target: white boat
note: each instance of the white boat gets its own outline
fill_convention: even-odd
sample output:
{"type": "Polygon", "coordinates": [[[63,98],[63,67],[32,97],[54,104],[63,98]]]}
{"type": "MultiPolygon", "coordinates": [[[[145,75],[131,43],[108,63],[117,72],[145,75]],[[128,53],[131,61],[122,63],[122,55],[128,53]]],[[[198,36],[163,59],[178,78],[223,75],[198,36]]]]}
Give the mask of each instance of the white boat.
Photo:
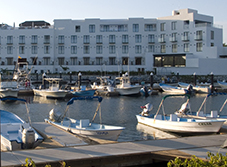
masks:
{"type": "Polygon", "coordinates": [[[95,138],[107,140],[111,140],[116,141],[118,138],[121,132],[125,129],[124,127],[108,125],[102,124],[100,121],[100,124],[96,123],[93,123],[98,111],[100,112],[99,108],[102,100],[102,97],[96,96],[92,96],[94,97],[74,97],[70,99],[67,104],[67,108],[63,114],[61,114],[54,109],[52,109],[49,113],[49,119],[45,119],[45,121],[62,129],[78,135],[85,136],[91,138],[95,138]],[[99,103],[93,118],[91,122],[89,119],[85,119],[77,120],[66,116],[67,110],[68,112],[69,105],[73,104],[73,101],[76,100],[95,99],[93,98],[98,98],[99,103]]]}
{"type": "Polygon", "coordinates": [[[11,81],[2,81],[2,78],[0,73],[0,98],[9,97],[18,97],[19,88],[18,90],[17,86],[17,82],[15,81],[9,80],[11,81]]]}
{"type": "Polygon", "coordinates": [[[17,81],[19,91],[27,90],[25,91],[31,90],[35,87],[32,85],[30,75],[32,69],[33,68],[29,69],[27,59],[25,58],[18,58],[18,60],[15,66],[13,77],[13,80],[17,81]]]}
{"type": "Polygon", "coordinates": [[[59,87],[59,82],[63,79],[59,78],[45,78],[49,83],[49,88],[45,89],[42,89],[40,86],[40,89],[33,89],[34,95],[41,96],[49,98],[64,98],[69,92],[69,90],[61,90],[59,87]]]}
{"type": "Polygon", "coordinates": [[[188,94],[191,92],[187,89],[179,87],[166,84],[160,83],[159,85],[162,90],[166,93],[175,94],[188,94]]]}
{"type": "Polygon", "coordinates": [[[227,123],[227,115],[222,115],[221,113],[223,109],[227,102],[227,98],[224,102],[219,111],[217,110],[213,110],[208,113],[207,114],[205,105],[208,97],[212,96],[223,95],[227,95],[227,93],[223,92],[217,92],[215,93],[211,93],[206,96],[203,101],[200,107],[197,112],[193,112],[190,110],[185,110],[184,106],[182,106],[180,110],[176,111],[175,114],[179,116],[177,117],[187,117],[191,118],[208,119],[214,119],[226,121],[224,122],[227,123]],[[204,111],[202,111],[202,108],[204,107],[204,111]]]}
{"type": "Polygon", "coordinates": [[[217,82],[222,89],[227,89],[227,82],[221,81],[217,81],[217,82]]]}
{"type": "Polygon", "coordinates": [[[130,80],[130,78],[127,73],[126,73],[121,76],[123,77],[117,77],[115,78],[120,80],[120,84],[116,85],[116,86],[115,90],[121,95],[136,95],[140,94],[140,92],[141,86],[139,85],[131,85],[130,80]]]}
{"type": "Polygon", "coordinates": [[[107,76],[103,76],[101,77],[97,77],[98,80],[99,78],[100,83],[98,86],[96,82],[94,82],[91,86],[92,89],[96,89],[98,93],[99,92],[105,92],[105,91],[109,92],[113,92],[115,91],[114,82],[111,78],[112,77],[107,76]]]}
{"type": "MultiPolygon", "coordinates": [[[[1,120],[1,141],[2,149],[10,151],[14,150],[23,149],[29,149],[34,148],[37,146],[44,140],[42,136],[37,133],[31,126],[30,123],[26,123],[26,122],[16,115],[10,112],[2,110],[0,110],[1,120]]],[[[10,100],[18,100],[26,103],[26,100],[22,99],[14,98],[10,98],[10,100]]],[[[9,98],[2,98],[1,101],[9,100],[9,98]]],[[[27,105],[26,107],[27,111],[28,111],[27,105]]]]}
{"type": "Polygon", "coordinates": [[[192,86],[192,89],[196,91],[196,93],[211,93],[211,91],[210,87],[206,86],[200,86],[196,85],[194,86],[190,84],[182,82],[178,82],[178,85],[183,88],[189,88],[187,87],[192,86]]]}
{"type": "MultiPolygon", "coordinates": [[[[168,97],[175,96],[183,96],[181,95],[167,95],[163,97],[156,114],[149,114],[149,111],[152,110],[152,109],[148,103],[144,108],[143,106],[143,111],[140,115],[136,115],[138,122],[156,128],[160,129],[164,131],[180,133],[191,133],[189,134],[198,133],[215,133],[219,132],[220,129],[225,121],[221,120],[210,119],[206,119],[186,118],[179,117],[175,114],[170,114],[168,117],[165,113],[163,104],[165,99],[168,97]],[[158,114],[162,106],[163,111],[163,114],[158,114]]],[[[188,104],[190,96],[186,94],[183,95],[188,97],[186,104],[188,104]]]]}

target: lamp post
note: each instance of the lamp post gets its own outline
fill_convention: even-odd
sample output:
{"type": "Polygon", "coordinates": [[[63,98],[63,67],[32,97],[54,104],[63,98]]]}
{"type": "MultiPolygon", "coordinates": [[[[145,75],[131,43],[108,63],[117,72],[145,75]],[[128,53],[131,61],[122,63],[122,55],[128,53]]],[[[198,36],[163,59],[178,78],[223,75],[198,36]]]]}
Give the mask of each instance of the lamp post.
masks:
{"type": "Polygon", "coordinates": [[[80,91],[81,81],[81,77],[82,75],[79,71],[78,76],[78,87],[80,91]]]}
{"type": "Polygon", "coordinates": [[[72,72],[70,70],[70,84],[72,81],[72,72]]]}
{"type": "Polygon", "coordinates": [[[195,87],[196,85],[197,76],[196,78],[196,72],[193,73],[194,78],[193,83],[195,87]]]}
{"type": "Polygon", "coordinates": [[[150,75],[150,86],[153,90],[153,72],[151,72],[150,75]]]}
{"type": "Polygon", "coordinates": [[[211,77],[211,83],[210,87],[211,89],[211,93],[213,93],[214,89],[214,83],[213,85],[214,80],[213,79],[214,77],[213,72],[210,73],[211,77]]]}

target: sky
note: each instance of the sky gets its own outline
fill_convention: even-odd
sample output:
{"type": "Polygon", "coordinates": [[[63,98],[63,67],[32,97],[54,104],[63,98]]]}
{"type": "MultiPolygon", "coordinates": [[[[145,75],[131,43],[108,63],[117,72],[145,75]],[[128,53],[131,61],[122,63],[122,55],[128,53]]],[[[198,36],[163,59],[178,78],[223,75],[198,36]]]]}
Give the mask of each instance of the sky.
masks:
{"type": "Polygon", "coordinates": [[[225,14],[227,4],[227,0],[159,0],[92,0],[26,0],[0,0],[0,23],[5,23],[12,26],[15,22],[15,26],[18,27],[20,23],[25,21],[38,20],[43,20],[52,24],[54,19],[82,19],[89,18],[112,19],[123,19],[140,17],[147,18],[156,18],[160,17],[171,16],[173,10],[176,10],[188,8],[198,10],[198,13],[213,16],[214,20],[214,24],[223,26],[223,43],[227,43],[227,18],[225,14]]]}

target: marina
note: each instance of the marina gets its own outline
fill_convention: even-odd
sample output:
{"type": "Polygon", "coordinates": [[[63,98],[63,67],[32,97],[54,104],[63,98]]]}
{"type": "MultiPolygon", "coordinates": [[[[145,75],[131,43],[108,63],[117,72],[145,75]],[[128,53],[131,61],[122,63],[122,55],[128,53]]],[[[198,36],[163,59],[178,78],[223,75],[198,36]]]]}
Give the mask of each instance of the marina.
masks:
{"type": "MultiPolygon", "coordinates": [[[[30,117],[33,127],[45,137],[44,142],[40,144],[40,146],[35,149],[29,150],[17,150],[12,152],[4,151],[2,153],[2,166],[6,166],[10,164],[14,166],[22,164],[29,153],[33,154],[32,158],[36,163],[44,164],[49,161],[52,164],[56,163],[60,159],[72,163],[85,163],[81,160],[91,160],[88,162],[96,164],[100,162],[108,164],[107,159],[122,165],[126,162],[120,158],[122,156],[126,158],[134,159],[134,161],[128,161],[127,164],[138,164],[143,165],[143,163],[147,164],[151,164],[157,161],[168,161],[176,155],[169,156],[171,151],[176,150],[186,149],[181,155],[187,154],[188,157],[187,151],[194,151],[188,140],[198,140],[195,138],[205,138],[210,141],[205,146],[198,143],[193,148],[202,149],[209,146],[221,147],[221,146],[226,138],[226,126],[225,124],[219,133],[212,133],[207,136],[198,134],[197,136],[191,137],[184,136],[174,133],[169,133],[138,123],[136,117],[141,111],[141,107],[148,103],[154,104],[152,112],[154,115],[158,109],[160,101],[167,94],[163,93],[157,93],[159,94],[146,97],[144,96],[112,96],[114,97],[103,96],[103,99],[101,107],[102,111],[102,123],[105,124],[126,127],[119,136],[117,141],[111,141],[101,140],[79,136],[73,136],[73,134],[61,130],[44,122],[44,118],[48,118],[50,109],[56,107],[64,112],[69,99],[49,99],[44,97],[31,95],[19,97],[27,100],[30,113],[30,117]],[[167,144],[168,142],[172,143],[172,140],[184,140],[183,145],[171,145],[171,150],[169,147],[165,146],[160,149],[156,144],[164,142],[165,140],[167,144]],[[51,152],[55,152],[63,156],[53,159],[47,156],[40,159],[38,157],[44,153],[46,149],[52,154],[51,152]],[[98,150],[101,149],[100,155],[90,155],[91,152],[94,148],[98,150]],[[83,158],[78,155],[77,149],[89,151],[87,152],[83,152],[83,158]],[[146,157],[143,162],[135,158],[136,154],[139,158],[144,155],[146,157]],[[218,144],[213,144],[213,138],[217,139],[221,138],[218,144]],[[155,154],[160,151],[167,151],[166,155],[155,154]],[[141,148],[141,145],[147,145],[147,149],[138,149],[139,146],[141,148]],[[10,153],[12,159],[6,159],[10,153]],[[112,148],[112,147],[119,147],[118,151],[112,148]],[[126,146],[132,150],[130,151],[124,147],[126,146]],[[64,149],[65,155],[61,153],[64,149]],[[153,158],[151,162],[151,154],[153,158]],[[188,147],[185,147],[185,143],[188,147]],[[106,156],[108,151],[108,157],[106,156]],[[14,159],[20,159],[19,161],[14,159]]],[[[97,104],[97,99],[91,100],[78,100],[74,101],[75,107],[69,108],[70,117],[77,119],[92,119],[94,112],[89,111],[92,108],[96,108],[97,104]],[[84,108],[88,108],[89,110],[85,110],[84,108]]],[[[26,112],[21,104],[17,102],[8,103],[0,102],[1,110],[6,110],[16,114],[27,122],[29,121],[26,112]]],[[[171,114],[180,109],[182,103],[186,101],[185,97],[175,96],[166,101],[165,105],[168,110],[165,114],[171,114]]],[[[206,102],[206,107],[203,112],[209,112],[215,109],[220,108],[225,100],[225,95],[219,96],[218,95],[209,97],[206,102]]],[[[193,111],[197,111],[207,94],[196,94],[190,98],[191,107],[193,111]]],[[[223,116],[227,114],[227,110],[225,106],[222,111],[223,116]]]]}

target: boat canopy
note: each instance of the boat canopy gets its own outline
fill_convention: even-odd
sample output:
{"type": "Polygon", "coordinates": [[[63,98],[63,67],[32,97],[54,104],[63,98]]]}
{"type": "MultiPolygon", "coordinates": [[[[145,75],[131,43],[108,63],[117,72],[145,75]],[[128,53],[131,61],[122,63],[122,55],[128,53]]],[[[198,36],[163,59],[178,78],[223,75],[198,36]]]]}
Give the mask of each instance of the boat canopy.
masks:
{"type": "Polygon", "coordinates": [[[164,100],[168,97],[175,96],[185,96],[189,99],[190,99],[190,95],[188,94],[170,94],[165,96],[161,99],[164,100]]]}
{"type": "Polygon", "coordinates": [[[5,101],[9,100],[16,101],[22,101],[26,103],[27,101],[24,99],[17,98],[13,97],[3,97],[5,98],[0,98],[0,100],[5,101]]]}
{"type": "Polygon", "coordinates": [[[86,97],[74,97],[70,99],[67,103],[67,105],[69,105],[73,104],[73,101],[76,100],[91,100],[95,98],[97,98],[100,103],[102,101],[102,97],[98,96],[88,96],[86,97]]]}

